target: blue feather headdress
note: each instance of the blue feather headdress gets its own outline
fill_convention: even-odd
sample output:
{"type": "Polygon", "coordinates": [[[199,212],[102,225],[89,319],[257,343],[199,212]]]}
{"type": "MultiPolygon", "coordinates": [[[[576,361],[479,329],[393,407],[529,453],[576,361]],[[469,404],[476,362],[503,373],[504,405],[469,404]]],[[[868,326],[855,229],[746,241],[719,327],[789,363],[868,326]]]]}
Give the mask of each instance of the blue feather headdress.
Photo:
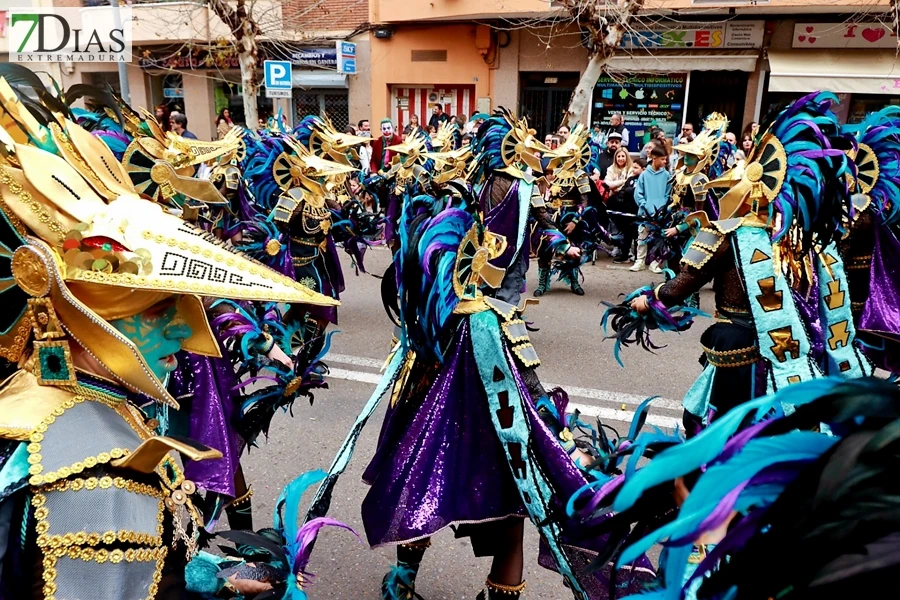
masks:
{"type": "Polygon", "coordinates": [[[855,132],[859,145],[855,158],[857,170],[855,191],[867,195],[871,199],[872,207],[883,223],[890,226],[900,222],[900,106],[889,106],[877,112],[871,113],[858,125],[846,127],[848,131],[855,132]]]}
{"type": "Polygon", "coordinates": [[[428,196],[419,196],[408,202],[400,223],[401,250],[396,255],[394,265],[400,301],[399,308],[403,347],[411,346],[420,353],[442,359],[443,353],[440,347],[441,335],[445,325],[459,301],[453,285],[457,253],[464,237],[474,222],[472,216],[460,209],[445,209],[438,212],[440,204],[428,196]]]}
{"type": "Polygon", "coordinates": [[[309,146],[310,138],[314,130],[321,125],[321,120],[318,116],[312,115],[308,115],[301,120],[294,128],[292,134],[293,136],[299,143],[308,148],[309,146]]]}
{"type": "MultiPolygon", "coordinates": [[[[832,93],[817,93],[801,98],[778,116],[768,133],[780,141],[786,155],[786,171],[784,181],[771,203],[771,214],[781,215],[780,225],[774,230],[772,238],[776,242],[784,239],[792,228],[801,232],[800,249],[808,249],[815,243],[824,246],[833,241],[839,240],[843,232],[842,225],[844,217],[850,213],[850,202],[846,176],[853,174],[853,165],[845,152],[853,145],[851,137],[841,134],[838,119],[831,109],[832,103],[838,101],[832,93]]],[[[765,161],[765,135],[758,151],[754,153],[754,160],[765,161]]]]}
{"type": "Polygon", "coordinates": [[[507,166],[503,159],[502,148],[504,139],[514,126],[510,113],[501,107],[480,126],[472,143],[472,149],[475,159],[470,174],[469,180],[474,183],[483,182],[493,171],[502,169],[507,166]]]}
{"type": "Polygon", "coordinates": [[[737,184],[729,175],[710,183],[710,187],[730,187],[729,191],[720,199],[720,217],[724,219],[752,214],[772,226],[772,242],[778,244],[783,259],[799,265],[805,253],[815,247],[822,247],[840,239],[844,231],[843,225],[851,212],[850,196],[847,185],[848,176],[854,176],[854,167],[847,154],[855,145],[852,136],[841,133],[837,117],[830,109],[836,97],[829,93],[814,93],[799,99],[782,112],[766,130],[744,167],[737,184]]]}
{"type": "MultiPolygon", "coordinates": [[[[791,585],[844,578],[897,565],[857,550],[900,531],[900,522],[895,509],[878,509],[896,493],[884,488],[899,448],[900,416],[897,387],[873,378],[853,380],[826,378],[789,387],[777,393],[747,402],[724,415],[696,437],[659,453],[651,462],[636,469],[631,461],[623,476],[598,483],[592,490],[597,498],[584,493],[570,503],[570,513],[580,516],[591,533],[602,533],[621,521],[653,523],[651,527],[634,529],[641,539],[629,545],[618,557],[618,566],[626,565],[657,542],[666,546],[661,559],[665,574],[657,589],[637,598],[679,599],[711,572],[713,585],[701,588],[700,598],[768,598],[791,592],[791,585]],[[718,542],[698,565],[687,560],[698,539],[718,531],[718,542]],[[681,481],[688,493],[676,514],[672,514],[672,488],[681,481]],[[801,544],[817,557],[800,552],[807,568],[797,568],[795,544],[801,544]],[[853,515],[880,521],[880,528],[860,527],[853,515]],[[829,566],[836,559],[854,566],[839,575],[829,566]],[[797,411],[787,416],[781,407],[789,403],[797,411]],[[593,510],[590,514],[572,509],[575,503],[593,510]],[[766,577],[758,578],[760,565],[765,563],[766,577]]],[[[654,433],[637,438],[636,447],[653,440],[654,433]]],[[[900,549],[897,538],[893,543],[893,551],[900,549]]]]}

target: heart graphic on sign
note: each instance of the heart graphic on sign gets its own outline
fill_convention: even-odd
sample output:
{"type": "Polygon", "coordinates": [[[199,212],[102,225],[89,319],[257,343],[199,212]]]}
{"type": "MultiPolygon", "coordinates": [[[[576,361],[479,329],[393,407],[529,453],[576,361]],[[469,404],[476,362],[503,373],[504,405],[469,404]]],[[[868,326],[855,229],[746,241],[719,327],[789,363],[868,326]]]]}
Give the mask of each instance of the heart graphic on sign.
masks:
{"type": "Polygon", "coordinates": [[[812,36],[808,38],[810,44],[814,44],[816,42],[817,38],[813,36],[812,36]]]}
{"type": "Polygon", "coordinates": [[[810,26],[807,26],[806,28],[806,32],[808,33],[812,33],[814,31],[814,27],[810,26]]]}
{"type": "Polygon", "coordinates": [[[885,34],[885,30],[881,28],[867,28],[862,31],[862,35],[864,39],[871,43],[874,43],[881,39],[885,34]]]}
{"type": "Polygon", "coordinates": [[[803,35],[799,35],[801,36],[798,36],[798,41],[802,43],[802,42],[806,41],[807,37],[808,36],[803,35]]]}

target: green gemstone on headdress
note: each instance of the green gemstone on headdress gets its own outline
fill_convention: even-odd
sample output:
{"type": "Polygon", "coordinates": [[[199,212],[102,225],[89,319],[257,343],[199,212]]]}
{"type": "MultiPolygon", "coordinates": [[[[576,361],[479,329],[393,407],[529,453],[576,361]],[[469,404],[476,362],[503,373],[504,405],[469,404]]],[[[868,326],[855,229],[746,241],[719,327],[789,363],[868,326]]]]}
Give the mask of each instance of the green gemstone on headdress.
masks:
{"type": "Polygon", "coordinates": [[[71,377],[65,355],[65,349],[60,346],[43,346],[38,349],[38,357],[41,367],[41,378],[47,381],[68,381],[71,377]]]}

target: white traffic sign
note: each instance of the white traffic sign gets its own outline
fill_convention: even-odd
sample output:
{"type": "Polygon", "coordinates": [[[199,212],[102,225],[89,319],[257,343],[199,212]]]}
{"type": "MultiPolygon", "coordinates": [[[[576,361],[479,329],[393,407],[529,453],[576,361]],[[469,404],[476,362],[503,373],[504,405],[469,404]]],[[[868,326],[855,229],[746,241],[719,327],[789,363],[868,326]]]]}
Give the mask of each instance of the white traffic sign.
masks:
{"type": "Polygon", "coordinates": [[[339,41],[336,42],[337,54],[338,72],[346,74],[356,74],[356,44],[351,42],[339,41]]]}

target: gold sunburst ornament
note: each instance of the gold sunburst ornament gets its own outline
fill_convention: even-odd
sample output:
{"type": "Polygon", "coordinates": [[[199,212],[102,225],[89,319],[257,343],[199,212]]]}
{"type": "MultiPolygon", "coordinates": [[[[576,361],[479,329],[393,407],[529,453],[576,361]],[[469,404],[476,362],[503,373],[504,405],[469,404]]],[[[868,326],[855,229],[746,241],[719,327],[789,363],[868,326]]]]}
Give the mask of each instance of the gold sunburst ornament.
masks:
{"type": "Polygon", "coordinates": [[[474,223],[461,242],[457,252],[454,275],[452,282],[455,292],[461,301],[457,308],[457,312],[467,312],[482,304],[483,295],[480,289],[483,284],[495,289],[499,288],[505,275],[505,270],[488,262],[503,254],[507,246],[506,237],[489,232],[479,223],[474,223]]]}

